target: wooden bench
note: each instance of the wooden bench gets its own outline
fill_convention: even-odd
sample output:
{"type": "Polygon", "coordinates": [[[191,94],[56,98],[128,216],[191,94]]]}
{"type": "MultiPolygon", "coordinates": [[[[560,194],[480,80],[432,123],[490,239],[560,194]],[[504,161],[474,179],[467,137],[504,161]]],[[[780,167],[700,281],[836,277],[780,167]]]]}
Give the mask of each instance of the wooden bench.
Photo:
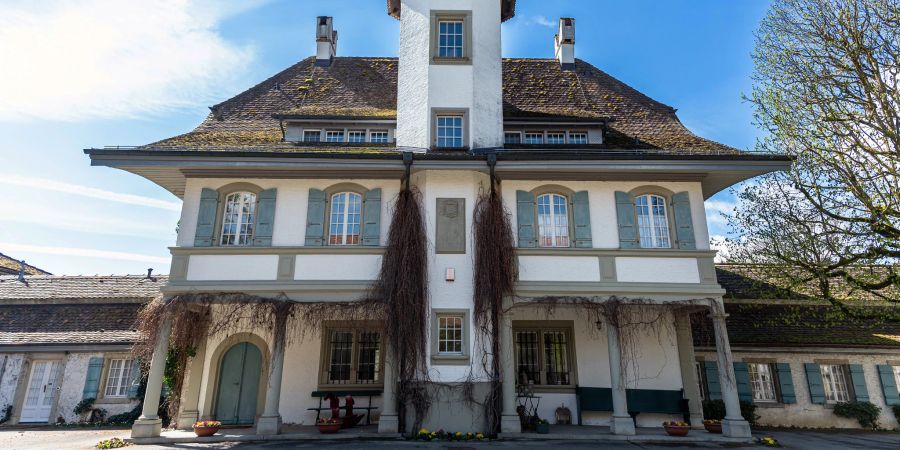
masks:
{"type": "MultiPolygon", "coordinates": [[[[370,419],[372,411],[379,408],[371,406],[372,397],[382,395],[383,390],[347,390],[343,391],[337,390],[327,390],[325,391],[313,391],[311,395],[319,398],[319,406],[316,408],[307,408],[307,410],[313,410],[317,411],[316,420],[318,422],[322,411],[330,411],[331,407],[322,407],[322,400],[329,395],[341,398],[346,396],[361,397],[368,396],[368,406],[358,406],[354,405],[353,410],[364,410],[366,415],[366,424],[371,425],[370,419]]],[[[339,409],[346,410],[346,406],[341,406],[339,409]]]]}
{"type": "MultiPolygon", "coordinates": [[[[626,396],[629,415],[636,421],[637,415],[641,413],[681,414],[685,421],[689,423],[689,415],[688,400],[683,398],[683,390],[626,389],[626,396]]],[[[582,411],[613,412],[611,388],[599,388],[576,386],[576,392],[578,408],[578,425],[582,425],[582,411]]]]}

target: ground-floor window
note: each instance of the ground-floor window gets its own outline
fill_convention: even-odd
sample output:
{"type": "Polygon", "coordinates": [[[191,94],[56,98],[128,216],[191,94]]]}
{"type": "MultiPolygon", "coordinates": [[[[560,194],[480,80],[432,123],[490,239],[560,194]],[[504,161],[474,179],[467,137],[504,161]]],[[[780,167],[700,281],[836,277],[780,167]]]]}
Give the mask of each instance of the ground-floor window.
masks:
{"type": "Polygon", "coordinates": [[[133,360],[129,359],[113,359],[110,360],[104,396],[108,398],[123,397],[127,396],[129,386],[132,378],[133,360]]]}
{"type": "Polygon", "coordinates": [[[845,365],[833,364],[821,364],[820,368],[822,375],[826,403],[837,403],[850,401],[850,392],[847,381],[847,368],[845,365]]]}
{"type": "Polygon", "coordinates": [[[568,386],[573,384],[572,373],[574,358],[571,337],[571,327],[518,327],[514,325],[513,334],[514,334],[517,378],[519,384],[526,384],[556,386],[568,386]]]}
{"type": "Polygon", "coordinates": [[[774,371],[771,363],[747,363],[749,379],[754,402],[777,402],[777,397],[774,379],[774,371]]]}
{"type": "Polygon", "coordinates": [[[320,383],[326,385],[373,385],[382,383],[382,368],[381,331],[374,327],[326,327],[324,335],[325,340],[324,345],[322,371],[320,383]]]}

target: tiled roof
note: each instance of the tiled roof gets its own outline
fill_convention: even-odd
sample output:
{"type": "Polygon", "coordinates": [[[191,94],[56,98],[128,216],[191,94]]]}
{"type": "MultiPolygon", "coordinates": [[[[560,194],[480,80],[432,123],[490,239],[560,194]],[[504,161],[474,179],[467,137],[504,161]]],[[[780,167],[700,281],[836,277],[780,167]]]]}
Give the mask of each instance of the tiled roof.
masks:
{"type": "MultiPolygon", "coordinates": [[[[797,269],[777,265],[759,264],[719,264],[716,268],[718,282],[726,291],[726,298],[737,299],[777,299],[822,300],[817,281],[805,281],[806,274],[797,269]]],[[[855,303],[883,303],[881,299],[870,293],[850,286],[841,279],[831,279],[830,284],[832,295],[845,301],[855,303]]],[[[858,277],[870,276],[881,279],[891,267],[874,265],[875,266],[857,266],[850,269],[858,277]]],[[[895,287],[882,290],[883,295],[894,298],[900,298],[900,288],[895,287]]]]}
{"type": "Polygon", "coordinates": [[[15,300],[86,299],[138,299],[143,298],[150,299],[158,295],[161,286],[167,282],[167,276],[155,276],[151,279],[138,275],[114,276],[59,276],[37,275],[35,276],[26,276],[26,283],[19,282],[15,276],[0,276],[0,305],[15,300]]]}
{"type": "MultiPolygon", "coordinates": [[[[18,275],[20,268],[20,261],[10,257],[0,252],[0,275],[18,275]]],[[[26,263],[25,270],[26,275],[48,275],[50,273],[30,265],[26,263]]]]}
{"type": "MultiPolygon", "coordinates": [[[[193,131],[141,147],[145,149],[223,151],[276,151],[307,152],[308,146],[282,142],[282,131],[277,117],[343,118],[394,118],[396,113],[398,59],[394,58],[336,57],[328,68],[316,66],[314,56],[301,61],[235,97],[212,107],[209,116],[193,131]]],[[[681,124],[673,108],[653,100],[584,61],[576,60],[575,70],[563,71],[556,59],[503,59],[503,107],[506,118],[532,119],[565,118],[590,119],[609,122],[605,143],[598,149],[650,149],[677,154],[741,154],[736,149],[696,136],[681,124]]],[[[340,147],[341,151],[354,152],[354,147],[340,147]]]]}
{"type": "Polygon", "coordinates": [[[27,305],[0,305],[0,345],[80,344],[123,344],[132,343],[137,337],[135,323],[138,311],[143,304],[137,303],[127,304],[49,304],[27,305]]]}

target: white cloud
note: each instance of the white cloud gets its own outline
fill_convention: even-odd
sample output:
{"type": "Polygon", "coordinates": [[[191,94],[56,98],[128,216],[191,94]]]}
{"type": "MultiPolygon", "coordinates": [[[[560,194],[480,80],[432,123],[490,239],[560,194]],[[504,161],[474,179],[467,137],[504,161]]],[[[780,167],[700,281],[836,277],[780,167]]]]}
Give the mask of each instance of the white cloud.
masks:
{"type": "Polygon", "coordinates": [[[74,208],[62,208],[55,204],[35,203],[22,203],[15,207],[16,214],[12,214],[3,218],[0,223],[22,223],[47,227],[54,229],[105,235],[126,236],[155,239],[175,235],[175,225],[161,221],[141,221],[122,218],[113,214],[85,214],[74,208]]]}
{"type": "Polygon", "coordinates": [[[711,249],[718,252],[715,258],[715,262],[718,263],[726,262],[729,258],[730,254],[728,250],[726,237],[721,235],[712,235],[710,238],[710,243],[711,249]]]}
{"type": "Polygon", "coordinates": [[[179,212],[181,208],[180,202],[162,200],[136,195],[119,193],[77,184],[66,183],[42,178],[5,174],[0,174],[0,184],[5,184],[33,189],[42,189],[121,203],[136,205],[179,212]]]}
{"type": "Polygon", "coordinates": [[[733,202],[718,200],[707,200],[705,203],[705,207],[707,218],[707,222],[710,224],[723,225],[727,225],[727,221],[723,214],[731,215],[734,211],[736,204],[733,202]]]}
{"type": "Polygon", "coordinates": [[[167,264],[171,262],[170,258],[161,257],[132,253],[99,250],[95,249],[70,247],[41,246],[6,242],[0,242],[0,248],[3,248],[5,252],[34,253],[67,256],[71,256],[95,258],[152,263],[167,264]]]}
{"type": "Polygon", "coordinates": [[[18,121],[35,118],[74,121],[87,118],[132,117],[164,113],[173,109],[209,104],[236,88],[232,85],[255,57],[251,48],[230,43],[223,39],[216,28],[223,19],[259,5],[261,1],[245,2],[214,2],[210,0],[164,0],[156,1],[80,0],[76,2],[60,0],[7,0],[0,5],[0,120],[18,121]]]}
{"type": "Polygon", "coordinates": [[[551,20],[544,16],[540,15],[536,15],[528,18],[525,21],[526,24],[531,25],[537,25],[550,28],[554,28],[557,27],[557,23],[551,20]]]}

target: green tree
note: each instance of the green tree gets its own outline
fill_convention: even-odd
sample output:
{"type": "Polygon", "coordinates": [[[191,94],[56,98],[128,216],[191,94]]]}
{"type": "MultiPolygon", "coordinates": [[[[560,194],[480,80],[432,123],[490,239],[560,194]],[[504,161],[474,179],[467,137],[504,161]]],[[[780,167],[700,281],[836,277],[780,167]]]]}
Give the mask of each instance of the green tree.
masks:
{"type": "Polygon", "coordinates": [[[791,171],[767,175],[738,191],[737,211],[728,219],[737,237],[730,241],[730,260],[794,267],[789,273],[793,283],[816,287],[820,296],[840,305],[849,291],[859,291],[887,301],[900,302],[900,279],[896,264],[900,256],[900,60],[900,3],[896,0],[775,0],[756,34],[754,88],[748,100],[755,106],[755,121],[766,134],[757,144],[762,151],[786,154],[796,159],[791,171]]]}

